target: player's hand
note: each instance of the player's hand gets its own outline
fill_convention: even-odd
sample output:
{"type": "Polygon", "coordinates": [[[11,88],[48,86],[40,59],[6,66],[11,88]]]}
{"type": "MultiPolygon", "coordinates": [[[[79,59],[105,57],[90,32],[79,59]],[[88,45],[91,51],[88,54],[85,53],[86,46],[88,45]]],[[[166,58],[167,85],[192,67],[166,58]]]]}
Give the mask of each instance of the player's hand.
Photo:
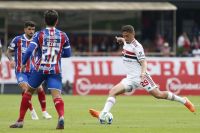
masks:
{"type": "Polygon", "coordinates": [[[11,68],[15,68],[15,61],[10,61],[10,66],[11,68]]]}
{"type": "Polygon", "coordinates": [[[117,43],[122,44],[126,43],[125,42],[125,39],[122,37],[117,37],[116,35],[115,39],[116,37],[117,43]]]}
{"type": "Polygon", "coordinates": [[[22,65],[22,71],[24,71],[26,67],[25,65],[22,65]]]}

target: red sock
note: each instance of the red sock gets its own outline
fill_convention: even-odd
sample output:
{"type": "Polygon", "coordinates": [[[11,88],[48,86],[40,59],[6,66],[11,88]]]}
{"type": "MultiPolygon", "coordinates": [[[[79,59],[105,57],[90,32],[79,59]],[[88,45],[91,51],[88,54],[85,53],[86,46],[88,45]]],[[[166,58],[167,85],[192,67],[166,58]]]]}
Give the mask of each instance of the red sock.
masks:
{"type": "Polygon", "coordinates": [[[31,100],[32,95],[27,93],[24,93],[23,97],[22,98],[20,108],[20,112],[18,120],[18,122],[23,121],[27,110],[28,110],[30,103],[29,103],[31,100]]]}
{"type": "MultiPolygon", "coordinates": [[[[29,105],[29,107],[28,107],[31,112],[33,109],[32,102],[30,100],[29,105]]],[[[25,92],[23,91],[21,95],[22,95],[22,98],[25,92]]]]}
{"type": "Polygon", "coordinates": [[[46,111],[46,100],[45,93],[43,89],[38,89],[38,97],[41,107],[42,111],[46,111]]]}
{"type": "Polygon", "coordinates": [[[55,98],[54,101],[55,107],[59,116],[59,117],[64,116],[64,103],[62,99],[63,98],[55,98]]]}

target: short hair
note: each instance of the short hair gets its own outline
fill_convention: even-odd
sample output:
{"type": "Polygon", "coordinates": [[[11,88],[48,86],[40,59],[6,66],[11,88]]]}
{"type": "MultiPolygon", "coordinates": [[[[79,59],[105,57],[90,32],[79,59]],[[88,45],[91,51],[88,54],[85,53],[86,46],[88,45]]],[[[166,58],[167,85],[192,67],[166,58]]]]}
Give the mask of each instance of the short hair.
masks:
{"type": "Polygon", "coordinates": [[[121,30],[122,32],[135,33],[134,27],[131,25],[124,25],[126,26],[122,26],[121,30]]]}
{"type": "Polygon", "coordinates": [[[36,23],[35,25],[35,22],[31,21],[25,21],[24,24],[24,28],[26,28],[30,26],[31,27],[35,27],[36,23]]]}
{"type": "Polygon", "coordinates": [[[55,26],[56,23],[58,19],[58,15],[57,11],[53,10],[47,10],[46,12],[45,10],[44,17],[46,25],[51,26],[55,26]]]}

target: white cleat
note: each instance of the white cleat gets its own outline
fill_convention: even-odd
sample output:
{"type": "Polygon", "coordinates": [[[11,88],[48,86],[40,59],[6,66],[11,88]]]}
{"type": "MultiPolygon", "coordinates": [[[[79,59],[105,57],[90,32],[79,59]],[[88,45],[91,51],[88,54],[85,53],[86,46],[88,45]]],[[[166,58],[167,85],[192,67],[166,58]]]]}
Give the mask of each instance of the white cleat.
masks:
{"type": "Polygon", "coordinates": [[[37,115],[37,114],[34,109],[31,111],[31,116],[32,120],[39,120],[38,116],[37,115]]]}
{"type": "Polygon", "coordinates": [[[52,117],[47,111],[43,111],[42,114],[43,114],[43,118],[47,119],[51,119],[52,117]]]}

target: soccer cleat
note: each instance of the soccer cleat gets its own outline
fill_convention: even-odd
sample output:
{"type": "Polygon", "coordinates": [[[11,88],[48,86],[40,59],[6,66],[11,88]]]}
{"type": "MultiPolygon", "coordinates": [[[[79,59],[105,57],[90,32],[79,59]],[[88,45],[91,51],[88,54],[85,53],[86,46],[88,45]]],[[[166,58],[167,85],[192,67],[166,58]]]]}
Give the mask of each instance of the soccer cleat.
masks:
{"type": "Polygon", "coordinates": [[[183,98],[187,101],[186,102],[184,105],[192,112],[195,112],[195,108],[191,101],[186,97],[183,98]]]}
{"type": "Polygon", "coordinates": [[[9,126],[11,128],[23,128],[23,122],[15,122],[15,123],[9,126]]]}
{"type": "Polygon", "coordinates": [[[100,112],[94,109],[89,109],[89,113],[94,117],[99,118],[100,112]]]}
{"type": "Polygon", "coordinates": [[[34,109],[31,111],[31,116],[32,120],[39,120],[38,116],[37,115],[37,114],[34,109]]]}
{"type": "Polygon", "coordinates": [[[43,118],[47,119],[51,119],[53,117],[46,111],[44,111],[42,112],[43,118]]]}
{"type": "Polygon", "coordinates": [[[64,129],[64,117],[60,117],[58,121],[58,123],[56,129],[64,129]]]}

